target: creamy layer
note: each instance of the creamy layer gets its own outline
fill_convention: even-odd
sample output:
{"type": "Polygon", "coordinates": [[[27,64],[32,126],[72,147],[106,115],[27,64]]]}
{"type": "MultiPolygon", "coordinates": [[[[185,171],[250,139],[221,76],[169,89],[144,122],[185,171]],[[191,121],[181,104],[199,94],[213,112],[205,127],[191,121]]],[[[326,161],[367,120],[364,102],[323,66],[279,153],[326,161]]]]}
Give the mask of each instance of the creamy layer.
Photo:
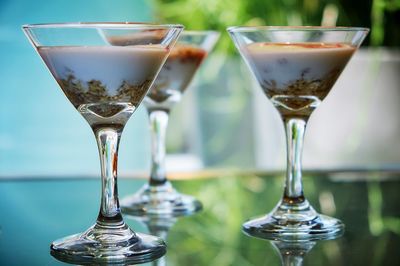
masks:
{"type": "Polygon", "coordinates": [[[269,43],[254,43],[247,46],[246,53],[250,64],[258,79],[262,84],[269,81],[275,84],[275,88],[284,88],[292,82],[300,79],[309,80],[315,80],[322,79],[332,71],[341,72],[356,49],[350,45],[337,43],[269,43]]]}
{"type": "Polygon", "coordinates": [[[142,99],[166,57],[168,53],[167,49],[157,45],[147,45],[145,46],[131,46],[127,47],[111,46],[104,46],[98,47],[94,46],[80,47],[69,46],[51,47],[39,47],[38,50],[51,72],[71,102],[77,107],[81,104],[100,102],[111,102],[128,101],[135,105],[142,99]]]}
{"type": "Polygon", "coordinates": [[[311,112],[327,95],[356,49],[351,45],[339,43],[251,43],[242,51],[265,93],[270,98],[281,113],[287,115],[300,113],[307,117],[311,112]]]}

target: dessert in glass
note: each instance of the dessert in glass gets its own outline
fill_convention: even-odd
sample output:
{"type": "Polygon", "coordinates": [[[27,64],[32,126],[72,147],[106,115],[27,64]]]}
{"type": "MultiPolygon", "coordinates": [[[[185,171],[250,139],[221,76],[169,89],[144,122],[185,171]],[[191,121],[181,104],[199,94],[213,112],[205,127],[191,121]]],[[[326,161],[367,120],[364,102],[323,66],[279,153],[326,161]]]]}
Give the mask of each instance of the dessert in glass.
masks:
{"type": "Polygon", "coordinates": [[[177,192],[167,178],[165,165],[166,145],[165,140],[170,109],[180,101],[184,92],[188,87],[190,82],[209,52],[211,51],[219,36],[218,32],[210,31],[184,31],[180,36],[178,42],[174,47],[151,88],[144,100],[144,104],[148,112],[150,122],[152,146],[151,155],[152,164],[149,182],[146,184],[135,194],[123,199],[121,204],[124,213],[136,216],[145,215],[187,215],[199,211],[202,207],[201,203],[193,197],[181,194],[177,192]]]}
{"type": "Polygon", "coordinates": [[[329,92],[352,56],[367,35],[369,29],[361,28],[331,27],[232,27],[227,29],[237,48],[258,81],[265,94],[271,101],[280,114],[285,125],[287,145],[287,170],[283,197],[274,210],[265,216],[243,223],[243,229],[247,234],[258,237],[272,239],[276,237],[292,239],[326,239],[338,236],[342,233],[344,226],[340,220],[323,215],[317,213],[304,196],[302,184],[301,157],[304,133],[308,119],[314,110],[318,107],[329,92]]]}
{"type": "Polygon", "coordinates": [[[165,244],[160,238],[134,232],[127,226],[122,217],[119,204],[117,184],[117,166],[119,142],[125,124],[141,102],[156,77],[183,28],[181,25],[159,25],[125,22],[127,23],[77,23],[24,25],[23,30],[43,60],[67,98],[88,123],[93,131],[98,145],[100,158],[102,186],[100,210],[95,224],[83,233],[73,235],[54,241],[51,245],[51,254],[58,259],[66,262],[82,264],[93,263],[140,263],[156,259],[165,254],[165,244]],[[117,37],[128,34],[134,36],[135,42],[112,45],[104,39],[104,33],[117,37]]]}

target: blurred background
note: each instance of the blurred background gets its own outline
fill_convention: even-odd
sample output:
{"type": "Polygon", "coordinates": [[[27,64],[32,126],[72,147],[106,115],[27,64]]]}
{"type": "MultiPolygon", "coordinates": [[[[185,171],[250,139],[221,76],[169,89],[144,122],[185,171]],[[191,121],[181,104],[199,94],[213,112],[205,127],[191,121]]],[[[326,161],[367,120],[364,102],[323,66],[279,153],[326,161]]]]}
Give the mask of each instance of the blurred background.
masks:
{"type": "MultiPolygon", "coordinates": [[[[397,116],[400,112],[400,1],[396,0],[305,0],[301,1],[289,0],[252,1],[242,0],[141,0],[97,1],[60,0],[56,1],[0,0],[0,77],[2,82],[0,92],[0,177],[41,176],[99,176],[99,164],[96,143],[89,126],[67,100],[22,32],[20,25],[30,23],[82,21],[149,21],[185,24],[187,29],[198,30],[213,29],[221,32],[221,38],[216,48],[203,65],[181,103],[171,113],[168,135],[168,168],[172,171],[211,168],[229,168],[275,170],[283,170],[285,165],[285,149],[283,125],[277,113],[266,98],[236,51],[226,32],[226,27],[234,25],[329,25],[368,27],[372,30],[363,46],[353,58],[330,94],[310,119],[306,135],[303,161],[306,169],[356,168],[400,168],[400,120],[397,116]]],[[[121,140],[119,173],[123,176],[139,172],[148,173],[150,165],[150,145],[148,119],[144,108],[140,107],[127,124],[121,140]]]]}

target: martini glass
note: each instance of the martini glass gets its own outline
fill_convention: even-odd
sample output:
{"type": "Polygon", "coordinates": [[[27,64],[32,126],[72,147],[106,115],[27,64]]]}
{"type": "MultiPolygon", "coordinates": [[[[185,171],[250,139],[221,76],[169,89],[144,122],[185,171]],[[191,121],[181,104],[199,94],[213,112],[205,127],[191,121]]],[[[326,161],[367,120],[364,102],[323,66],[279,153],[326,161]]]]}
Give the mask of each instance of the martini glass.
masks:
{"type": "Polygon", "coordinates": [[[102,189],[100,210],[95,224],[84,232],[54,241],[51,245],[51,254],[58,259],[71,263],[141,263],[155,259],[165,254],[165,243],[159,238],[134,232],[125,224],[120,211],[117,186],[117,165],[119,141],[125,124],[141,102],[151,85],[183,28],[181,25],[156,25],[133,23],[70,23],[68,24],[40,24],[23,26],[23,30],[47,66],[68,99],[89,124],[93,131],[98,145],[101,165],[102,189]],[[111,45],[102,38],[105,32],[114,37],[129,34],[133,41],[111,45]]]}
{"type": "Polygon", "coordinates": [[[149,115],[152,140],[152,164],[149,182],[142,187],[136,194],[129,196],[122,201],[122,208],[124,213],[130,214],[135,216],[142,215],[188,215],[200,210],[202,206],[200,202],[191,196],[181,194],[175,190],[168,180],[166,175],[165,162],[166,149],[165,144],[165,139],[168,122],[169,113],[173,106],[181,100],[182,95],[189,85],[190,82],[203,61],[216,42],[219,36],[218,32],[210,31],[184,31],[173,49],[161,71],[144,100],[145,105],[149,115]]]}
{"type": "Polygon", "coordinates": [[[271,101],[280,114],[285,125],[287,145],[287,167],[285,185],[283,197],[274,210],[265,216],[243,223],[243,229],[248,235],[270,239],[278,236],[290,239],[318,239],[331,238],[336,235],[340,235],[344,228],[343,223],[339,220],[317,213],[304,196],[302,184],[301,157],[304,133],[309,117],[327,95],[344,68],[367,34],[369,29],[337,27],[328,28],[322,27],[232,27],[227,29],[237,48],[257,79],[265,94],[271,101]]]}

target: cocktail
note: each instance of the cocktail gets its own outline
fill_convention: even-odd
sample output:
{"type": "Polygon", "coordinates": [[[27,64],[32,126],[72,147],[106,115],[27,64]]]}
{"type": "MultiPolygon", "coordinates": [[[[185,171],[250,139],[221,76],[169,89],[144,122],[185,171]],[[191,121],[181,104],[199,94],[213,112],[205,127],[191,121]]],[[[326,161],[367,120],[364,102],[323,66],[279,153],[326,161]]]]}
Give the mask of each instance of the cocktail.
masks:
{"type": "Polygon", "coordinates": [[[365,28],[325,27],[232,27],[228,30],[237,48],[255,76],[266,95],[271,101],[280,114],[285,125],[287,144],[287,166],[285,186],[282,199],[272,212],[263,217],[246,222],[243,226],[244,231],[250,235],[262,238],[286,237],[290,239],[316,239],[331,238],[343,231],[344,225],[340,220],[316,213],[303,194],[301,164],[301,156],[304,134],[307,122],[313,111],[318,107],[329,92],[346,65],[369,31],[365,28]]]}
{"type": "Polygon", "coordinates": [[[54,241],[51,245],[51,254],[57,258],[72,263],[139,263],[153,260],[165,254],[165,243],[159,238],[134,232],[125,224],[120,211],[117,186],[117,165],[119,141],[125,124],[141,102],[154,80],[180,33],[184,28],[180,25],[157,25],[134,23],[71,23],[67,24],[40,24],[23,26],[23,30],[47,66],[68,99],[89,124],[93,131],[98,145],[101,165],[102,187],[101,205],[96,223],[85,232],[54,241]],[[105,34],[116,38],[129,34],[135,40],[112,45],[104,38],[105,34]]]}
{"type": "Polygon", "coordinates": [[[149,182],[139,191],[135,194],[126,198],[122,202],[123,212],[129,214],[136,215],[187,215],[195,212],[201,209],[201,203],[193,197],[181,194],[176,191],[168,180],[166,175],[165,160],[166,151],[165,142],[166,132],[168,123],[169,113],[172,107],[180,101],[183,93],[189,86],[190,82],[209,52],[217,41],[219,34],[213,31],[184,31],[179,38],[178,42],[172,50],[166,62],[156,80],[144,100],[145,105],[149,115],[152,140],[152,164],[149,182]]]}

